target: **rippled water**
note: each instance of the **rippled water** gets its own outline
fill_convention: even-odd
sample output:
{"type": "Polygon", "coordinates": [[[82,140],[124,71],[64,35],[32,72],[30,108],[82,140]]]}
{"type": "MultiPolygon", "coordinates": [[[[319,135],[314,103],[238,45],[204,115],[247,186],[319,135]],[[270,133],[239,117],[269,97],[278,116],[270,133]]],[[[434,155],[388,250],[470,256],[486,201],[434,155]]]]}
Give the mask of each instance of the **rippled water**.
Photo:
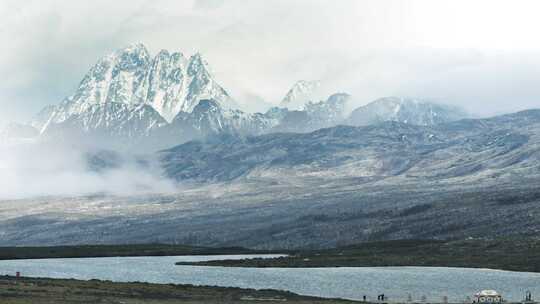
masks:
{"type": "Polygon", "coordinates": [[[97,279],[117,281],[142,281],[156,283],[180,283],[200,285],[212,285],[262,289],[266,288],[288,290],[300,294],[327,297],[337,297],[355,299],[361,299],[364,294],[373,300],[379,292],[388,295],[391,301],[407,300],[409,293],[416,301],[425,295],[428,301],[442,302],[443,296],[447,296],[451,302],[461,302],[476,292],[485,289],[496,289],[508,300],[516,301],[521,300],[528,289],[540,298],[540,274],[491,270],[430,267],[370,267],[338,268],[302,268],[290,269],[268,268],[236,268],[214,267],[174,266],[174,262],[257,257],[253,255],[234,256],[198,256],[90,258],[24,260],[0,261],[0,274],[13,274],[18,270],[25,276],[86,279],[97,279]]]}

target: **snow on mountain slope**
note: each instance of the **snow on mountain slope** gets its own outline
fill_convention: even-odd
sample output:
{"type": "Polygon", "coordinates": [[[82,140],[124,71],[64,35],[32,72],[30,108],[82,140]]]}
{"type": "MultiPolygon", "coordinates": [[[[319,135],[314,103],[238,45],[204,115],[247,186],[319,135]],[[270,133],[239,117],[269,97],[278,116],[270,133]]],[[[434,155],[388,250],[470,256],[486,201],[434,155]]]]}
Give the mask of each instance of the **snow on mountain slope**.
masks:
{"type": "Polygon", "coordinates": [[[191,113],[181,112],[173,121],[171,125],[184,131],[188,130],[189,133],[196,134],[201,137],[220,134],[245,135],[255,135],[263,133],[279,123],[279,121],[260,113],[246,113],[239,110],[226,109],[220,106],[218,102],[214,100],[201,100],[191,113]]]}
{"type": "Polygon", "coordinates": [[[427,126],[467,118],[468,116],[465,112],[458,108],[417,99],[404,98],[398,97],[384,97],[376,100],[364,106],[358,108],[352,112],[348,120],[348,124],[360,126],[375,124],[386,121],[394,121],[411,124],[427,126]]]}
{"type": "Polygon", "coordinates": [[[157,55],[152,64],[152,66],[137,94],[136,98],[142,103],[147,103],[154,107],[166,120],[171,121],[180,111],[191,112],[200,100],[211,98],[217,101],[223,106],[227,108],[231,108],[237,106],[228,94],[211,76],[207,62],[203,59],[200,53],[194,55],[187,59],[180,53],[174,53],[170,55],[167,51],[163,50],[157,55]]]}
{"type": "Polygon", "coordinates": [[[150,56],[145,47],[141,44],[135,44],[125,48],[114,52],[104,57],[97,62],[84,77],[75,93],[71,96],[65,99],[57,108],[52,117],[51,122],[58,123],[69,119],[71,115],[77,115],[82,113],[92,106],[97,104],[114,103],[122,103],[129,104],[134,102],[133,97],[136,90],[142,83],[149,67],[150,61],[150,56]]]}
{"type": "Polygon", "coordinates": [[[532,110],[488,119],[464,120],[431,126],[422,126],[391,121],[364,127],[338,126],[304,134],[276,133],[247,138],[224,138],[219,141],[183,144],[162,153],[162,160],[167,173],[171,178],[201,182],[227,181],[239,178],[269,179],[320,178],[356,178],[375,180],[397,177],[416,182],[439,180],[490,180],[502,176],[540,176],[540,110],[532,110]],[[476,125],[483,126],[478,128],[470,128],[476,125]]]}
{"type": "Polygon", "coordinates": [[[162,116],[167,120],[171,120],[181,111],[191,112],[201,99],[212,98],[220,103],[224,107],[234,107],[235,103],[223,88],[213,79],[207,64],[199,53],[194,55],[187,59],[180,53],[171,54],[163,49],[153,60],[143,44],[134,44],[122,49],[118,50],[100,59],[84,77],[75,93],[66,99],[59,105],[53,108],[49,107],[43,110],[34,121],[33,125],[45,131],[50,123],[60,123],[84,113],[90,108],[99,105],[110,103],[119,103],[129,105],[135,105],[146,104],[151,106],[162,116]]]}
{"type": "Polygon", "coordinates": [[[294,84],[292,88],[288,91],[286,95],[280,104],[280,107],[289,109],[290,110],[303,110],[306,103],[311,102],[316,102],[322,99],[321,85],[321,81],[312,81],[300,80],[294,84]]]}
{"type": "Polygon", "coordinates": [[[347,103],[350,99],[350,95],[343,93],[337,93],[332,95],[325,101],[321,101],[316,103],[310,102],[305,105],[305,110],[311,118],[313,123],[320,128],[332,126],[342,122],[345,118],[345,110],[347,103]]]}
{"type": "Polygon", "coordinates": [[[48,127],[42,135],[47,138],[57,138],[65,140],[73,140],[86,139],[91,138],[96,141],[100,140],[111,143],[119,143],[128,140],[134,140],[148,136],[158,129],[168,124],[151,106],[144,104],[136,104],[132,105],[119,102],[107,102],[109,103],[95,104],[85,108],[82,112],[73,115],[61,122],[55,123],[50,123],[48,127]]]}
{"type": "Polygon", "coordinates": [[[324,100],[317,102],[307,102],[304,106],[304,110],[296,110],[290,111],[289,109],[277,108],[273,108],[265,114],[270,117],[274,117],[280,121],[280,124],[274,127],[272,131],[285,132],[310,132],[322,128],[331,127],[344,122],[345,118],[345,110],[347,103],[350,99],[350,95],[343,93],[336,93],[324,100]]]}
{"type": "Polygon", "coordinates": [[[43,129],[48,123],[50,119],[52,119],[53,115],[57,108],[57,106],[53,105],[49,105],[47,106],[46,106],[35,115],[30,123],[30,125],[37,129],[40,133],[43,129]]]}

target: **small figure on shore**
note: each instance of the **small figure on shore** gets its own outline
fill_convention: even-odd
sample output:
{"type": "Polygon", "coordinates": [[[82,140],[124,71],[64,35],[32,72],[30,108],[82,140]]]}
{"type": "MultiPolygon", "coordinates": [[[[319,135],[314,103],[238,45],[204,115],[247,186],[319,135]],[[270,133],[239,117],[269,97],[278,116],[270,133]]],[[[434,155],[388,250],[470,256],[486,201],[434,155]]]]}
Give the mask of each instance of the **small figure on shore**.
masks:
{"type": "Polygon", "coordinates": [[[530,291],[528,291],[526,292],[525,301],[528,302],[532,302],[532,295],[530,291]]]}

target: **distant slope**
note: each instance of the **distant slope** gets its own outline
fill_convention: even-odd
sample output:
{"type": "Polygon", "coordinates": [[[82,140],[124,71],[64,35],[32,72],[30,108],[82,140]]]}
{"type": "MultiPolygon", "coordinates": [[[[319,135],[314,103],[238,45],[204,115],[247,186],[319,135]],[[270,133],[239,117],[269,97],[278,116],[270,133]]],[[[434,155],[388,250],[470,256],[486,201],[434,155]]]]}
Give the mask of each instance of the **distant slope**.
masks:
{"type": "Polygon", "coordinates": [[[459,108],[419,99],[404,98],[398,97],[384,97],[376,100],[364,106],[357,108],[351,113],[347,123],[356,126],[362,126],[375,124],[387,121],[393,121],[415,125],[430,126],[457,120],[469,117],[465,112],[459,108]]]}
{"type": "Polygon", "coordinates": [[[261,178],[273,176],[318,177],[334,178],[338,177],[378,179],[394,176],[423,180],[462,178],[483,178],[505,174],[537,174],[540,167],[540,110],[532,110],[514,114],[480,120],[465,120],[428,127],[412,125],[398,122],[388,122],[374,126],[360,127],[339,126],[304,134],[272,134],[247,138],[226,137],[208,142],[193,142],[178,146],[163,153],[162,159],[168,175],[178,180],[190,180],[201,182],[228,181],[239,178],[261,178]]]}

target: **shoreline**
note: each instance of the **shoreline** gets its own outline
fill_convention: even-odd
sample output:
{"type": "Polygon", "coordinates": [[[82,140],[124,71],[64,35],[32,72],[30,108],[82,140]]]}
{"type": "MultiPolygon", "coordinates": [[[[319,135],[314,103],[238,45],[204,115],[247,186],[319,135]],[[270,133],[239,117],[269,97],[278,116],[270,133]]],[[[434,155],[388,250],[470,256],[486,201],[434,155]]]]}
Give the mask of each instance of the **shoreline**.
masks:
{"type": "MultiPolygon", "coordinates": [[[[93,279],[89,280],[67,279],[40,277],[17,277],[0,275],[0,301],[12,304],[28,304],[35,303],[46,304],[67,303],[90,304],[100,303],[109,304],[133,304],[146,303],[161,304],[184,303],[196,304],[211,303],[228,303],[232,304],[247,303],[264,303],[285,302],[295,304],[352,304],[356,303],[369,304],[419,304],[423,303],[440,304],[462,304],[465,302],[443,302],[431,301],[427,302],[417,301],[408,302],[387,300],[381,301],[366,301],[337,298],[325,298],[313,296],[302,295],[287,291],[274,289],[255,289],[232,287],[212,286],[185,284],[163,284],[140,282],[117,282],[93,279]]],[[[537,304],[537,301],[505,301],[506,304],[537,304]]]]}
{"type": "Polygon", "coordinates": [[[260,254],[282,254],[284,252],[260,250],[255,250],[239,247],[209,247],[181,245],[157,244],[122,244],[118,245],[84,245],[62,246],[24,246],[0,247],[0,260],[40,259],[59,258],[88,258],[111,257],[133,257],[156,256],[183,256],[190,255],[194,256],[213,255],[237,255],[260,254]]]}
{"type": "Polygon", "coordinates": [[[260,258],[233,260],[215,260],[199,262],[177,262],[176,265],[264,268],[303,268],[378,267],[435,267],[484,269],[506,271],[540,273],[540,240],[532,239],[499,239],[495,240],[467,240],[447,241],[425,240],[404,240],[373,242],[332,249],[303,251],[296,252],[284,257],[264,259],[260,258]]]}
{"type": "Polygon", "coordinates": [[[330,249],[312,250],[257,250],[239,247],[225,247],[217,248],[181,245],[153,244],[93,245],[41,247],[0,247],[0,260],[67,258],[132,257],[159,256],[193,256],[242,255],[285,255],[277,258],[260,258],[217,260],[198,262],[177,262],[176,265],[265,268],[316,268],[339,267],[432,267],[469,268],[540,273],[540,240],[531,238],[516,238],[514,239],[496,239],[492,240],[474,239],[445,241],[433,240],[401,240],[370,242],[330,249]]]}
{"type": "Polygon", "coordinates": [[[366,303],[357,301],[342,299],[323,298],[299,295],[291,292],[278,290],[268,289],[259,290],[230,287],[206,286],[201,286],[182,284],[159,284],[136,282],[127,283],[97,280],[84,280],[66,279],[0,276],[0,300],[13,304],[19,304],[38,303],[42,304],[55,303],[79,303],[83,304],[106,303],[123,303],[127,304],[146,303],[160,304],[179,303],[201,304],[206,303],[261,303],[284,302],[298,304],[341,304],[366,303]]]}

